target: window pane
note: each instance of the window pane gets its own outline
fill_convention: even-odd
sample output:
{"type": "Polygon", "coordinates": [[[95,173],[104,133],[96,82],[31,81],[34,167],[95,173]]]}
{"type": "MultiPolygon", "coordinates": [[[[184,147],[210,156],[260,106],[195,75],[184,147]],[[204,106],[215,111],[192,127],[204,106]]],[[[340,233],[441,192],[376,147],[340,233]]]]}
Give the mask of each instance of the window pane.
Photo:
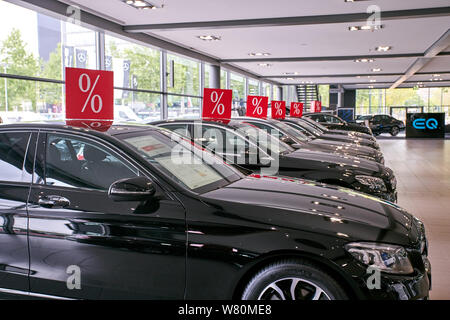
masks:
{"type": "Polygon", "coordinates": [[[142,89],[160,91],[160,51],[107,35],[105,37],[105,50],[106,54],[105,61],[105,68],[114,72],[114,86],[124,88],[142,89]]]}
{"type": "Polygon", "coordinates": [[[107,149],[82,139],[72,138],[71,136],[55,135],[48,135],[46,155],[46,185],[80,188],[78,187],[107,191],[112,183],[120,179],[136,177],[140,174],[137,170],[119,160],[113,153],[107,149]]]}
{"type": "Polygon", "coordinates": [[[29,133],[0,133],[0,181],[17,182],[22,182],[22,172],[25,154],[27,149],[28,144],[30,135],[29,133]]]}
{"type": "Polygon", "coordinates": [[[114,92],[114,115],[115,121],[122,121],[143,122],[145,123],[161,119],[161,95],[159,94],[142,92],[119,90],[117,88],[114,92]]]}
{"type": "Polygon", "coordinates": [[[64,85],[51,83],[12,79],[0,78],[0,115],[5,123],[13,123],[23,121],[27,121],[51,119],[63,119],[63,95],[64,85]],[[7,94],[5,99],[5,92],[7,94]]]}
{"type": "Polygon", "coordinates": [[[245,93],[245,78],[236,74],[230,73],[230,88],[233,92],[233,106],[234,108],[245,107],[246,100],[245,93]]]}
{"type": "Polygon", "coordinates": [[[3,26],[0,30],[0,58],[1,72],[19,75],[32,76],[63,80],[63,66],[95,69],[97,66],[95,32],[91,30],[72,24],[11,4],[0,1],[0,20],[3,26]]]}
{"type": "Polygon", "coordinates": [[[248,95],[259,95],[259,82],[256,80],[252,79],[248,79],[248,88],[249,90],[248,95]]]}
{"type": "Polygon", "coordinates": [[[200,63],[192,60],[174,55],[168,54],[167,56],[168,62],[167,66],[169,75],[168,78],[168,92],[182,94],[198,96],[200,95],[200,63]],[[173,73],[173,87],[170,80],[173,73]],[[171,70],[173,65],[173,70],[171,70]]]}
{"type": "Polygon", "coordinates": [[[194,118],[199,118],[200,114],[202,99],[198,98],[187,97],[168,95],[168,119],[179,118],[191,119],[194,118]]]}
{"type": "Polygon", "coordinates": [[[262,95],[265,96],[269,97],[269,101],[270,100],[272,96],[271,93],[271,85],[267,83],[263,83],[263,91],[262,95]]]}

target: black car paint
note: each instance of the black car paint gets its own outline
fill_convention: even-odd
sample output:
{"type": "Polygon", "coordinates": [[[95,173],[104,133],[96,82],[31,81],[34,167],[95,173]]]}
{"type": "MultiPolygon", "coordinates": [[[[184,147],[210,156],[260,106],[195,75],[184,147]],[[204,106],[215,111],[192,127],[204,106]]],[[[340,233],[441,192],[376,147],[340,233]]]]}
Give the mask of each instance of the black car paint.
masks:
{"type": "Polygon", "coordinates": [[[323,125],[332,130],[337,130],[354,131],[363,133],[368,134],[372,134],[371,130],[368,127],[354,123],[349,123],[335,116],[329,115],[327,115],[337,119],[338,119],[338,123],[324,122],[320,118],[322,114],[320,113],[305,113],[307,114],[302,115],[322,124],[323,125]]]}
{"type": "MultiPolygon", "coordinates": [[[[7,230],[18,230],[9,234],[3,226],[0,254],[4,267],[1,271],[1,287],[24,292],[30,291],[30,298],[137,299],[226,299],[237,298],[248,276],[271,261],[288,257],[300,257],[313,261],[331,274],[347,291],[351,298],[368,298],[399,299],[406,289],[408,299],[426,298],[430,284],[418,251],[425,232],[417,226],[414,218],[396,205],[346,189],[291,178],[248,176],[225,187],[202,194],[196,194],[163,177],[137,153],[121,141],[117,135],[128,131],[160,129],[124,126],[113,127],[106,134],[77,128],[48,125],[11,125],[0,127],[0,133],[13,130],[33,132],[33,143],[43,143],[42,135],[52,132],[85,137],[114,149],[156,183],[159,196],[148,200],[154,205],[148,206],[147,202],[109,202],[106,194],[94,193],[90,190],[59,188],[50,189],[34,178],[19,184],[20,188],[29,189],[31,194],[27,207],[28,215],[24,209],[27,201],[18,199],[20,205],[9,208],[7,214],[20,214],[25,220],[28,216],[30,227],[28,236],[25,223],[11,219],[7,230]],[[391,243],[406,247],[414,267],[414,274],[405,276],[382,275],[382,290],[368,290],[365,284],[366,268],[344,251],[343,246],[352,241],[371,241],[391,243]],[[70,206],[64,209],[50,209],[40,206],[36,199],[50,193],[70,198],[70,206]],[[71,265],[82,266],[82,290],[70,290],[66,287],[67,269],[71,265]],[[20,281],[5,282],[4,278],[15,276],[17,265],[29,270],[30,288],[19,288],[20,281]],[[8,246],[15,243],[23,246],[28,237],[30,244],[30,257],[25,249],[23,256],[11,255],[8,246]],[[145,208],[138,213],[137,207],[145,208]]],[[[36,159],[35,170],[40,166],[38,162],[46,160],[42,153],[43,144],[36,148],[28,148],[27,159],[36,159]]],[[[4,192],[0,194],[0,209],[12,198],[4,192]]],[[[3,187],[10,187],[12,183],[2,182],[3,187]]]]}
{"type": "Polygon", "coordinates": [[[299,118],[291,118],[289,117],[281,120],[294,128],[298,129],[307,134],[312,138],[321,140],[330,141],[335,141],[342,142],[359,145],[370,147],[376,149],[380,149],[378,144],[372,139],[367,139],[356,136],[329,133],[323,132],[325,133],[320,133],[315,130],[313,131],[309,130],[308,123],[303,120],[299,118]]]}
{"type": "MultiPolygon", "coordinates": [[[[367,160],[363,158],[312,150],[308,149],[299,149],[289,153],[279,155],[278,170],[278,174],[288,176],[313,180],[352,188],[358,191],[365,192],[395,202],[397,199],[395,175],[392,170],[374,161],[367,160]],[[367,187],[358,182],[355,178],[356,175],[364,175],[382,178],[387,188],[387,192],[373,192],[367,187]]],[[[237,131],[242,121],[238,119],[235,119],[226,124],[218,122],[195,120],[171,120],[154,122],[151,124],[171,130],[171,125],[178,124],[185,124],[188,126],[189,136],[195,140],[194,125],[198,126],[200,125],[220,127],[226,130],[237,131]]],[[[250,170],[259,172],[260,169],[265,167],[261,163],[240,163],[238,165],[250,170]]],[[[226,159],[235,165],[237,162],[232,159],[228,158],[226,159]]]]}
{"type": "MultiPolygon", "coordinates": [[[[283,141],[289,144],[296,149],[301,149],[331,153],[341,155],[348,155],[358,157],[362,157],[384,164],[384,158],[382,153],[378,150],[369,146],[362,145],[349,142],[345,142],[333,140],[319,139],[312,139],[308,141],[302,141],[291,135],[278,126],[278,120],[269,119],[247,118],[236,118],[233,120],[246,122],[264,129],[266,127],[270,127],[271,134],[275,132],[279,135],[283,135],[279,138],[283,141]],[[288,142],[292,141],[292,143],[288,142]]],[[[299,129],[291,128],[297,130],[299,129]]]]}
{"type": "MultiPolygon", "coordinates": [[[[384,133],[391,133],[396,128],[396,133],[405,130],[405,125],[402,121],[398,120],[393,117],[389,115],[373,115],[369,119],[365,119],[369,122],[369,125],[374,135],[378,135],[384,133]]],[[[355,122],[359,122],[357,118],[355,122]]]]}

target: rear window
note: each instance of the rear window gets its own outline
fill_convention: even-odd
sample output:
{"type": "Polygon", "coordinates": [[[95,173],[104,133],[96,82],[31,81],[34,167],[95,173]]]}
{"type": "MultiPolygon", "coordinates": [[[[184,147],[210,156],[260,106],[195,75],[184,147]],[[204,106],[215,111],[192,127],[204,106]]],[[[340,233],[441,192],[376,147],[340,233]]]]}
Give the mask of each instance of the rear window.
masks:
{"type": "Polygon", "coordinates": [[[13,132],[9,133],[0,133],[0,181],[15,182],[23,182],[23,172],[24,160],[28,145],[30,136],[30,133],[13,132]]]}

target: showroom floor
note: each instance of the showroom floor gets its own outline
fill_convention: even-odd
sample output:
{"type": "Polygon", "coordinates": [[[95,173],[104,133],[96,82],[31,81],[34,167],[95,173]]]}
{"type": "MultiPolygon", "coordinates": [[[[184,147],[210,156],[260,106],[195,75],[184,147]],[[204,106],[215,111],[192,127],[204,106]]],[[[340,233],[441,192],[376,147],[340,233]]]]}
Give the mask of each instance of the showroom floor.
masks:
{"type": "Polygon", "coordinates": [[[430,258],[432,266],[432,284],[431,299],[450,299],[450,140],[399,140],[380,139],[380,144],[386,159],[386,165],[393,169],[398,179],[399,205],[418,217],[425,223],[426,230],[430,245],[430,258]]]}

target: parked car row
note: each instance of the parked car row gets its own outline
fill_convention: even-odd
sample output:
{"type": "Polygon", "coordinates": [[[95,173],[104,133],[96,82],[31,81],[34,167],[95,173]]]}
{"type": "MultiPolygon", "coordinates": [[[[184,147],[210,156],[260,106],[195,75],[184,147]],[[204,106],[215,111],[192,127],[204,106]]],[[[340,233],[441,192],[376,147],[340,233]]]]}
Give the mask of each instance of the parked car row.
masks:
{"type": "Polygon", "coordinates": [[[330,129],[307,119],[264,120],[249,118],[235,118],[224,122],[197,120],[171,120],[142,124],[118,124],[99,130],[67,126],[63,123],[10,124],[0,126],[0,257],[4,267],[0,269],[0,294],[5,297],[84,299],[230,299],[273,300],[388,299],[427,299],[431,284],[431,274],[425,228],[419,220],[394,203],[397,199],[395,174],[386,166],[378,145],[370,132],[330,129]],[[70,270],[78,271],[80,286],[68,286],[70,270]],[[372,270],[376,270],[378,286],[372,286],[372,270]]]}

